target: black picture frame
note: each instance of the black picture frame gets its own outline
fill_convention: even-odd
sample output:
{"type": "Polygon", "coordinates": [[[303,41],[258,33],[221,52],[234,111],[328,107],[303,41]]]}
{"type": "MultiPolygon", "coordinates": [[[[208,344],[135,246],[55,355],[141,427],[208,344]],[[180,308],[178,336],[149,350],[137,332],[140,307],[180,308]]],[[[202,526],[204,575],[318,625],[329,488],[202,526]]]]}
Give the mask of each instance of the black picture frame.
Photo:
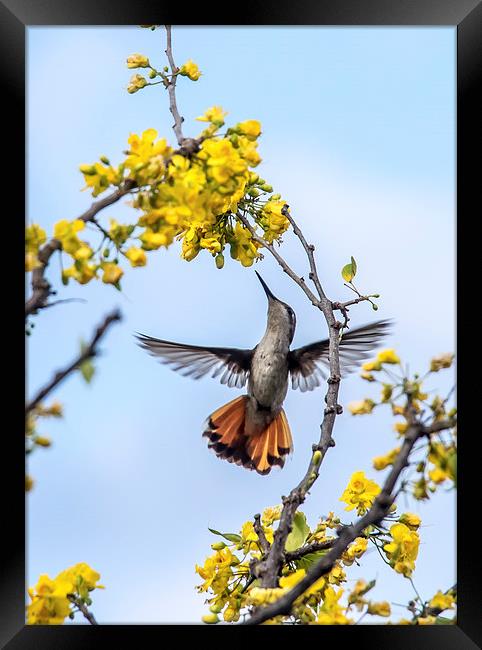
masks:
{"type": "MultiPolygon", "coordinates": [[[[475,234],[471,221],[480,202],[480,117],[482,113],[477,94],[481,87],[482,55],[482,0],[337,0],[299,3],[264,0],[260,3],[242,4],[241,11],[233,16],[245,25],[360,25],[455,26],[457,30],[457,241],[459,255],[458,304],[467,316],[460,322],[457,351],[459,369],[472,350],[464,356],[462,336],[476,325],[471,315],[475,289],[466,286],[477,279],[480,255],[474,235],[464,240],[463,223],[475,234]]],[[[147,23],[194,24],[233,24],[223,12],[199,3],[190,8],[143,0],[134,2],[101,0],[0,0],[0,64],[5,112],[2,145],[2,177],[4,181],[4,218],[14,213],[20,227],[9,229],[10,252],[21,247],[24,233],[20,215],[24,209],[25,93],[25,33],[27,27],[35,25],[118,25],[147,23]],[[15,152],[19,160],[13,163],[15,152]]],[[[95,647],[112,643],[115,636],[128,646],[162,642],[166,631],[163,625],[111,625],[25,626],[25,586],[24,448],[22,437],[16,432],[23,427],[15,418],[15,427],[5,427],[2,446],[3,470],[0,474],[3,483],[2,570],[0,581],[0,643],[9,649],[95,647]]],[[[473,528],[480,496],[478,457],[472,445],[479,432],[465,425],[459,447],[458,535],[458,624],[454,626],[393,626],[301,627],[317,643],[350,641],[360,647],[420,648],[459,649],[480,647],[482,641],[479,575],[476,569],[480,564],[480,542],[473,528]]],[[[24,326],[15,320],[21,317],[21,287],[13,288],[25,276],[21,256],[16,251],[8,268],[9,278],[2,283],[7,295],[3,320],[8,322],[8,347],[15,351],[15,362],[8,366],[8,410],[14,410],[14,396],[19,395],[18,413],[23,412],[22,371],[24,326]]],[[[477,404],[477,384],[464,379],[459,370],[462,421],[467,422],[466,407],[477,404]]],[[[230,626],[175,626],[200,633],[197,643],[213,633],[224,643],[231,643],[230,626]]],[[[279,633],[279,626],[238,627],[236,637],[246,639],[239,630],[265,629],[270,637],[279,633]]],[[[427,276],[427,282],[436,281],[436,270],[427,276]]]]}

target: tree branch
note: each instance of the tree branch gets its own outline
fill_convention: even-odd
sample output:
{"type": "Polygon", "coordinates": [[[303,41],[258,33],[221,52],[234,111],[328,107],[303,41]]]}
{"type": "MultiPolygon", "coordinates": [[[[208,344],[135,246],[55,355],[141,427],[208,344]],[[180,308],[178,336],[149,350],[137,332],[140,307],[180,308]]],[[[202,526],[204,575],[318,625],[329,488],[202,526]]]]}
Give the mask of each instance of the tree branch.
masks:
{"type": "MultiPolygon", "coordinates": [[[[61,250],[61,243],[53,237],[39,250],[38,259],[41,265],[33,270],[31,283],[32,287],[32,294],[25,304],[25,315],[26,319],[30,315],[47,306],[47,300],[53,293],[50,282],[45,277],[45,272],[51,257],[55,251],[61,250]]],[[[113,204],[132,190],[136,184],[132,179],[127,179],[122,186],[109,195],[100,200],[93,203],[89,209],[77,218],[85,222],[95,222],[95,216],[103,209],[113,204]]]]}
{"type": "Polygon", "coordinates": [[[305,499],[306,495],[318,477],[319,469],[328,449],[335,445],[332,435],[336,415],[343,412],[337,401],[340,379],[339,346],[339,329],[342,325],[336,321],[331,301],[326,297],[319,278],[314,257],[314,246],[308,243],[285,205],[281,211],[290,222],[307,255],[310,268],[309,278],[314,283],[318,297],[307,287],[303,278],[296,274],[279,254],[274,247],[259,236],[244,215],[237,213],[238,218],[250,232],[253,238],[271,253],[285,272],[299,285],[315,307],[322,311],[329,329],[329,354],[330,376],[327,381],[328,387],[325,399],[326,405],[322,422],[319,442],[313,446],[313,454],[305,475],[296,487],[292,489],[288,497],[282,497],[283,507],[278,527],[275,533],[273,542],[267,554],[253,568],[254,574],[261,579],[261,585],[265,588],[275,588],[278,584],[279,575],[285,560],[285,542],[291,530],[295,513],[305,499]]]}
{"type": "MultiPolygon", "coordinates": [[[[353,525],[343,527],[332,547],[320,561],[310,569],[303,579],[278,600],[262,608],[257,608],[251,617],[243,625],[259,624],[276,616],[290,614],[293,602],[321,577],[330,571],[335,563],[351,543],[358,537],[362,535],[364,530],[371,525],[378,525],[388,513],[394,499],[393,492],[399,476],[408,464],[409,455],[417,441],[426,434],[429,428],[418,422],[413,422],[406,433],[404,442],[380,493],[367,513],[353,525]]],[[[455,425],[455,420],[446,420],[445,429],[455,425]]]]}
{"type": "Polygon", "coordinates": [[[88,621],[92,625],[98,625],[98,624],[92,612],[90,612],[85,604],[78,598],[77,598],[72,594],[68,594],[67,597],[79,610],[88,621]]]}
{"type": "Polygon", "coordinates": [[[71,373],[77,369],[86,360],[97,355],[97,345],[100,340],[112,323],[121,320],[121,315],[118,310],[114,310],[113,312],[106,316],[104,320],[97,328],[88,347],[69,365],[65,368],[56,372],[51,381],[39,391],[35,397],[26,405],[26,414],[36,407],[48,394],[71,373]]]}

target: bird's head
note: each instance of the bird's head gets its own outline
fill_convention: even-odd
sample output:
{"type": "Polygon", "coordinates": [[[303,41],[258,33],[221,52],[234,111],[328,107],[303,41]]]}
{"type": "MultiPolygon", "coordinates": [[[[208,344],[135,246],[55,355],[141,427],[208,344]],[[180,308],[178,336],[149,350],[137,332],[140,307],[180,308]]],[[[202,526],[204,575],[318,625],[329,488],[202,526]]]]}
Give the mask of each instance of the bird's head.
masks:
{"type": "Polygon", "coordinates": [[[258,272],[254,271],[263,287],[268,299],[268,328],[273,328],[287,335],[289,344],[293,339],[296,326],[296,316],[292,308],[287,304],[276,298],[258,272]]]}

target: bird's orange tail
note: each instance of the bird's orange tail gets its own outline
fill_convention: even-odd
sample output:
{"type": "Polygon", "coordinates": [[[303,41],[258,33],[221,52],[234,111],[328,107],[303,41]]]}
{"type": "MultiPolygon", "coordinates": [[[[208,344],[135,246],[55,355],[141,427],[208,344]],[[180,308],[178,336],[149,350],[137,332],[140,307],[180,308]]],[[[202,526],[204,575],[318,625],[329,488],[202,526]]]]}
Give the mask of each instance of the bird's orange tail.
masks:
{"type": "Polygon", "coordinates": [[[218,457],[251,470],[255,470],[260,474],[268,474],[274,465],[283,467],[286,455],[292,450],[292,439],[290,429],[283,409],[262,433],[247,437],[244,432],[246,404],[247,396],[243,395],[222,406],[213,413],[208,420],[208,425],[203,435],[209,439],[208,447],[214,451],[218,457]]]}

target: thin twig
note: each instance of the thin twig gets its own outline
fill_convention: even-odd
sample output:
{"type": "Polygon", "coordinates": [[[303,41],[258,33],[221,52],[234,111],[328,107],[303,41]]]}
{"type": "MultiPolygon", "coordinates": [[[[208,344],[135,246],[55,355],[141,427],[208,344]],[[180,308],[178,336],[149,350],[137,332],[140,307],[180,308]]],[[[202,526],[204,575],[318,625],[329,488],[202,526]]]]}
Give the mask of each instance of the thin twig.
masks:
{"type": "Polygon", "coordinates": [[[170,111],[174,119],[173,129],[180,147],[185,139],[182,130],[182,123],[184,120],[180,114],[177,105],[175,89],[176,89],[178,67],[175,64],[172,51],[171,29],[171,25],[165,25],[167,40],[167,46],[165,52],[168,59],[171,70],[171,79],[167,83],[167,87],[169,95],[170,111]]]}
{"type": "Polygon", "coordinates": [[[254,529],[259,539],[260,544],[262,551],[266,554],[269,552],[270,546],[269,542],[268,542],[261,523],[261,515],[257,513],[254,517],[254,529]]]}
{"type": "Polygon", "coordinates": [[[88,621],[92,625],[98,625],[98,624],[92,612],[90,612],[85,604],[78,598],[77,598],[72,594],[68,594],[68,598],[79,610],[88,621]]]}
{"type": "MultiPolygon", "coordinates": [[[[45,272],[51,257],[55,251],[61,250],[61,242],[52,237],[38,252],[38,259],[41,265],[32,271],[32,294],[25,304],[25,315],[26,319],[30,315],[47,306],[47,301],[49,297],[53,293],[50,282],[45,277],[45,272]]],[[[136,185],[135,181],[131,179],[127,179],[117,190],[100,200],[93,203],[89,209],[76,219],[86,222],[95,222],[95,216],[103,209],[113,204],[132,190],[136,185]]]]}
{"type": "Polygon", "coordinates": [[[51,381],[40,390],[36,395],[26,406],[26,414],[36,407],[49,393],[72,372],[78,369],[81,364],[88,359],[94,357],[97,353],[97,345],[100,340],[112,323],[121,320],[121,313],[117,310],[115,310],[106,317],[103,322],[97,327],[90,343],[80,355],[70,364],[65,368],[56,372],[51,381]]]}

